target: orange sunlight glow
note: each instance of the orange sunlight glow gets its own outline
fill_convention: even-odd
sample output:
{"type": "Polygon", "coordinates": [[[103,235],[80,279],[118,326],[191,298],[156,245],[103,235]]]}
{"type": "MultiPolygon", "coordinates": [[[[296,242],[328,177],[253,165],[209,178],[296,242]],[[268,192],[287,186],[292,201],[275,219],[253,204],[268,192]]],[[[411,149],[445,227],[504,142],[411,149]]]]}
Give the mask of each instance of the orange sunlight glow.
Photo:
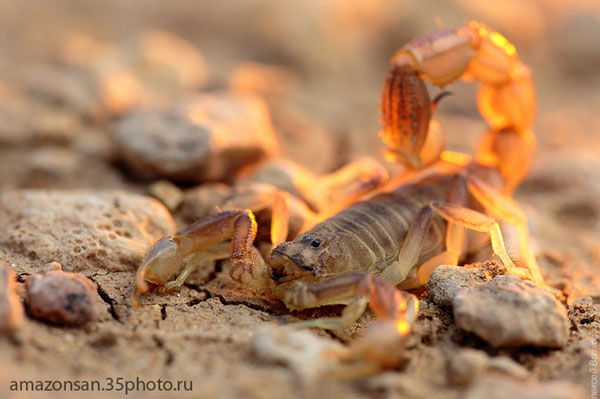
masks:
{"type": "Polygon", "coordinates": [[[491,30],[484,25],[476,21],[472,21],[468,24],[470,28],[477,32],[478,35],[483,39],[489,38],[490,41],[496,46],[503,50],[508,56],[513,56],[517,54],[516,49],[514,45],[507,40],[504,36],[497,32],[491,30]]]}
{"type": "Polygon", "coordinates": [[[464,153],[452,151],[443,151],[440,155],[440,160],[445,162],[454,164],[462,166],[467,164],[471,161],[472,157],[469,155],[464,153]]]}
{"type": "Polygon", "coordinates": [[[507,55],[512,56],[516,54],[516,48],[503,36],[497,32],[490,32],[489,36],[493,43],[497,46],[503,49],[507,55]]]}
{"type": "Polygon", "coordinates": [[[118,113],[123,112],[133,107],[138,103],[140,95],[140,87],[138,82],[134,76],[128,71],[121,70],[109,74],[101,79],[100,88],[105,105],[111,110],[118,113]]]}
{"type": "Polygon", "coordinates": [[[204,126],[211,121],[211,119],[205,107],[204,107],[199,104],[192,104],[187,110],[186,116],[188,120],[194,124],[201,126],[204,126]]]}
{"type": "Polygon", "coordinates": [[[406,321],[400,321],[396,323],[396,327],[399,334],[404,335],[408,334],[410,330],[410,327],[406,321]]]}

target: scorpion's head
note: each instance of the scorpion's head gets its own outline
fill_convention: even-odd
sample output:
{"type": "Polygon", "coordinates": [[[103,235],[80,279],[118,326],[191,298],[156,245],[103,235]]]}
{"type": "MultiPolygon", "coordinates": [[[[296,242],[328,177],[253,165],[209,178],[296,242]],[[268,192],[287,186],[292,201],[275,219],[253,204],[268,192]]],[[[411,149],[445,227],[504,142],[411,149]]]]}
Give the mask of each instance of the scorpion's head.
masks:
{"type": "Polygon", "coordinates": [[[324,268],[323,259],[323,252],[327,251],[324,239],[316,235],[310,234],[304,234],[297,237],[292,241],[288,242],[284,242],[277,246],[272,252],[269,261],[269,276],[277,283],[283,283],[299,279],[315,279],[319,277],[324,268]]]}

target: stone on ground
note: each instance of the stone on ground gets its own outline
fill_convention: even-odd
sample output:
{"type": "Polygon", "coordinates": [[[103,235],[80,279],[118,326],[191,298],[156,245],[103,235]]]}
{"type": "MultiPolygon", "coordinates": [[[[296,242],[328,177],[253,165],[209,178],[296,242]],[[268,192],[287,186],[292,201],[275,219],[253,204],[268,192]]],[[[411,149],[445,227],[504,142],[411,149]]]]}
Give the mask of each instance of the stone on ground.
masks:
{"type": "Polygon", "coordinates": [[[496,277],[488,283],[477,285],[458,293],[452,302],[455,321],[458,327],[466,331],[474,333],[495,347],[532,345],[542,347],[559,348],[566,345],[568,336],[568,319],[566,309],[549,293],[542,288],[529,281],[522,280],[515,276],[509,275],[501,275],[496,277]]]}

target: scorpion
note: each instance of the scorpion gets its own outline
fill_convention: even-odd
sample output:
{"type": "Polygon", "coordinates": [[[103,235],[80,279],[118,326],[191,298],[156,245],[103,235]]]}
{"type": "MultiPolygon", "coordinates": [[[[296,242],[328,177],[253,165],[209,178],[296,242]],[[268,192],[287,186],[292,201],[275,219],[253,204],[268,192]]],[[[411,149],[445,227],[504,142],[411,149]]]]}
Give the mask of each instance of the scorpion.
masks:
{"type": "Polygon", "coordinates": [[[398,354],[418,313],[418,299],[404,290],[423,286],[434,269],[441,265],[457,265],[465,254],[478,250],[483,245],[472,232],[487,233],[493,251],[510,273],[546,286],[530,245],[526,215],[510,196],[528,170],[536,144],[532,129],[535,111],[535,94],[530,71],[520,60],[514,46],[502,35],[479,22],[471,21],[459,29],[443,29],[411,41],[393,55],[389,72],[383,85],[380,110],[383,127],[379,134],[386,146],[386,159],[404,164],[406,173],[390,180],[371,193],[289,241],[285,241],[288,231],[289,199],[284,196],[268,196],[273,203],[271,237],[274,248],[265,261],[253,243],[257,230],[254,214],[250,209],[225,210],[202,218],[172,236],[161,239],[149,250],[137,273],[133,299],[156,286],[167,290],[181,286],[200,259],[231,259],[230,277],[248,290],[265,294],[282,301],[290,311],[336,304],[346,305],[340,316],[300,321],[291,325],[332,329],[353,324],[370,307],[378,319],[361,339],[353,356],[362,356],[384,366],[396,364],[398,354]],[[442,130],[431,118],[436,104],[443,94],[431,101],[425,81],[441,88],[460,78],[479,82],[477,105],[489,128],[479,143],[474,157],[446,150],[442,130]],[[518,267],[508,255],[498,220],[513,225],[517,232],[522,264],[518,267]]]}

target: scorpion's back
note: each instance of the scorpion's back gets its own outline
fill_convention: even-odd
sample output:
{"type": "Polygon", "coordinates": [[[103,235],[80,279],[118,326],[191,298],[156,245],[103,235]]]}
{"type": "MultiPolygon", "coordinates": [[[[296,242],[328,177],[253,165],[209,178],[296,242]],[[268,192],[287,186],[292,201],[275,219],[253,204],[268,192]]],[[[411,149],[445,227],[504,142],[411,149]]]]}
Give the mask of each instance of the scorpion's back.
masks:
{"type": "MultiPolygon", "coordinates": [[[[304,235],[323,238],[323,257],[327,259],[322,266],[324,274],[332,274],[353,271],[364,271],[375,272],[380,271],[397,259],[411,222],[421,208],[431,201],[447,200],[450,184],[455,176],[448,174],[434,176],[415,183],[402,186],[390,191],[379,194],[365,201],[356,203],[316,226],[304,235]]],[[[422,249],[420,261],[426,259],[442,250],[445,224],[440,218],[434,218],[432,227],[429,231],[422,249]]]]}

